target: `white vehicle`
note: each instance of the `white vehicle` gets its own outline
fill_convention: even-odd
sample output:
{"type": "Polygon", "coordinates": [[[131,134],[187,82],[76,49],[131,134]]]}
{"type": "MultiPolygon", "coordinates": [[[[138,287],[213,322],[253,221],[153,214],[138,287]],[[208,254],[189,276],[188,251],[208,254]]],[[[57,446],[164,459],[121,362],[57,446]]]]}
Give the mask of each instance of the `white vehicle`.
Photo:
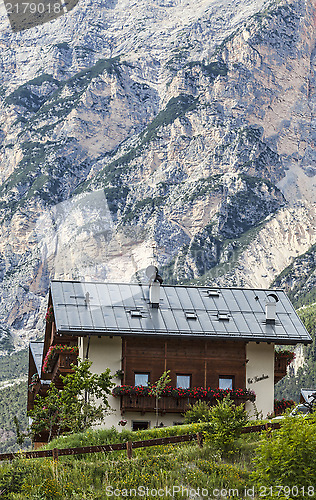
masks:
{"type": "MultiPolygon", "coordinates": [[[[293,417],[304,417],[309,414],[310,414],[310,410],[309,409],[306,405],[302,404],[299,404],[290,412],[288,416],[293,417]]],[[[280,420],[285,418],[285,416],[283,415],[272,418],[274,419],[271,420],[274,421],[280,420]]]]}
{"type": "Polygon", "coordinates": [[[308,407],[307,406],[303,404],[299,404],[290,412],[289,416],[304,416],[310,413],[310,411],[308,407]]]}

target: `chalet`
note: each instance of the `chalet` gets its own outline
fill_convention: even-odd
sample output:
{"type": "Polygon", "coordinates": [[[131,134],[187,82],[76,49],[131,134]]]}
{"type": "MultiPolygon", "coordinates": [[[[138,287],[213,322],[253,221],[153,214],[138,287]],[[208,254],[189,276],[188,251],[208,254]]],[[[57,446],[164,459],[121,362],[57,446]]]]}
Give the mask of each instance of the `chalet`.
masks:
{"type": "Polygon", "coordinates": [[[245,402],[248,410],[253,411],[254,399],[257,410],[265,416],[273,411],[274,397],[274,384],[285,375],[289,358],[287,353],[278,353],[274,346],[283,345],[309,344],[312,340],[283,290],[274,290],[162,285],[156,269],[148,285],[137,283],[129,284],[69,281],[51,281],[44,342],[31,342],[30,348],[28,409],[32,408],[35,394],[45,394],[52,380],[58,387],[62,387],[60,376],[71,371],[71,364],[78,358],[88,358],[93,362],[92,371],[99,374],[109,366],[117,384],[109,403],[116,411],[107,417],[106,426],[117,426],[125,419],[127,428],[137,429],[155,426],[155,401],[148,393],[148,384],[156,382],[165,370],[170,370],[172,389],[159,400],[159,424],[169,425],[183,421],[183,411],[199,397],[213,402],[215,394],[229,392],[236,402],[245,402]]]}

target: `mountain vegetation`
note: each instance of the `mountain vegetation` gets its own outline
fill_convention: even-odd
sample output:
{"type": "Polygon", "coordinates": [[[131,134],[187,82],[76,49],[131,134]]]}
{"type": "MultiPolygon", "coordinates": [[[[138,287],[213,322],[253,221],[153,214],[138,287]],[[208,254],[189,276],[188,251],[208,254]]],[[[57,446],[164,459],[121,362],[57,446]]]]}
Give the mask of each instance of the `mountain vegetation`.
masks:
{"type": "MultiPolygon", "coordinates": [[[[19,422],[21,429],[25,432],[28,426],[28,418],[26,414],[27,394],[28,387],[26,381],[10,385],[4,388],[0,388],[1,409],[0,414],[0,453],[12,452],[18,450],[16,428],[14,422],[14,417],[16,416],[19,422]]],[[[25,446],[30,446],[32,440],[28,439],[25,443],[25,446]]]]}
{"type": "Polygon", "coordinates": [[[298,402],[300,398],[300,392],[302,388],[312,389],[316,389],[316,305],[302,306],[298,311],[298,312],[305,326],[309,332],[313,340],[312,344],[304,347],[304,356],[305,362],[303,366],[298,369],[296,374],[292,369],[287,376],[280,380],[276,386],[275,396],[278,398],[292,399],[298,402]]]}
{"type": "MultiPolygon", "coordinates": [[[[16,439],[16,429],[14,423],[14,416],[17,417],[22,429],[26,431],[28,424],[28,418],[26,414],[27,388],[26,378],[28,366],[28,355],[27,350],[23,350],[12,354],[13,355],[0,357],[0,400],[1,404],[0,417],[0,452],[3,453],[7,451],[15,451],[18,449],[16,439]]],[[[25,443],[30,446],[30,439],[25,443]]]]}

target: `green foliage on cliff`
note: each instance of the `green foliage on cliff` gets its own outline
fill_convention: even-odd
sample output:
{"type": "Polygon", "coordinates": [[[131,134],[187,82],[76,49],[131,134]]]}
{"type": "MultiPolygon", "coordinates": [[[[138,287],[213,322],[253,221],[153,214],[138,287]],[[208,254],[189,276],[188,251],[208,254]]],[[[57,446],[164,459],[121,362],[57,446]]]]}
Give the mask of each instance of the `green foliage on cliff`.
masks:
{"type": "Polygon", "coordinates": [[[28,351],[29,350],[26,349],[16,352],[15,352],[10,355],[0,357],[0,382],[25,376],[27,372],[28,368],[28,351]]]}
{"type": "Polygon", "coordinates": [[[316,311],[316,305],[300,308],[298,312],[305,326],[311,335],[313,340],[312,344],[304,347],[305,365],[299,369],[296,376],[292,373],[288,376],[285,377],[276,384],[275,391],[275,397],[279,399],[283,397],[286,399],[293,399],[298,402],[300,397],[300,389],[305,388],[316,389],[316,311]]]}
{"type": "Polygon", "coordinates": [[[0,357],[0,452],[13,451],[17,451],[15,428],[13,420],[16,415],[18,419],[22,430],[26,430],[28,424],[28,420],[26,415],[27,381],[15,381],[19,378],[25,378],[27,372],[28,362],[28,350],[24,350],[0,357]],[[13,384],[8,386],[6,384],[13,384]]]}
{"type": "MultiPolygon", "coordinates": [[[[0,387],[0,401],[1,405],[0,418],[0,452],[3,453],[13,451],[17,451],[18,447],[16,443],[16,435],[14,423],[14,417],[16,416],[19,422],[22,431],[26,431],[28,424],[28,419],[26,415],[27,393],[27,382],[19,382],[11,386],[3,388],[0,387]]],[[[30,445],[30,440],[24,444],[30,445]]]]}
{"type": "Polygon", "coordinates": [[[287,267],[280,274],[274,281],[274,285],[284,287],[288,289],[288,295],[295,307],[300,307],[306,305],[312,304],[316,302],[315,272],[316,272],[316,243],[306,252],[298,257],[287,267]]]}
{"type": "Polygon", "coordinates": [[[192,61],[188,63],[187,63],[185,67],[186,68],[190,68],[190,69],[196,66],[199,66],[202,70],[203,72],[207,73],[210,78],[214,80],[217,76],[226,76],[228,72],[228,68],[226,64],[222,61],[214,61],[207,64],[204,63],[199,61],[192,61]]]}
{"type": "Polygon", "coordinates": [[[6,98],[4,102],[8,105],[12,105],[25,108],[29,112],[36,112],[46,100],[46,97],[37,92],[36,91],[36,87],[40,87],[43,83],[50,84],[52,88],[60,87],[60,82],[48,74],[43,73],[43,74],[24,84],[19,87],[6,98]]]}
{"type": "Polygon", "coordinates": [[[168,102],[164,109],[158,113],[158,115],[154,118],[150,124],[148,124],[144,131],[141,135],[141,140],[142,144],[146,143],[153,139],[157,138],[157,134],[161,127],[166,126],[174,122],[178,118],[183,117],[186,113],[195,109],[197,105],[198,100],[192,96],[187,94],[180,94],[179,96],[171,98],[168,102]]]}

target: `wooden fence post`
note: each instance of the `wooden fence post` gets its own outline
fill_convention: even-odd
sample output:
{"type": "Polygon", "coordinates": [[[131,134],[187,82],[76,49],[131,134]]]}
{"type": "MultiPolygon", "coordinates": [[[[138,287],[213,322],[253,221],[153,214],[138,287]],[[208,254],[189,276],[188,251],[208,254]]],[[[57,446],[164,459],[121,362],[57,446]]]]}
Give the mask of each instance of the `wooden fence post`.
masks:
{"type": "Polygon", "coordinates": [[[128,441],[126,444],[127,454],[128,459],[131,459],[132,457],[132,442],[128,441]]]}
{"type": "Polygon", "coordinates": [[[54,448],[52,451],[53,460],[57,462],[58,460],[58,450],[59,452],[58,448],[54,448]]]}
{"type": "Polygon", "coordinates": [[[272,437],[271,430],[272,430],[270,426],[269,427],[268,423],[265,424],[265,429],[267,432],[267,437],[270,438],[272,437]]]}
{"type": "Polygon", "coordinates": [[[200,432],[199,432],[196,434],[197,438],[197,442],[199,447],[202,448],[203,446],[203,434],[200,432]]]}

